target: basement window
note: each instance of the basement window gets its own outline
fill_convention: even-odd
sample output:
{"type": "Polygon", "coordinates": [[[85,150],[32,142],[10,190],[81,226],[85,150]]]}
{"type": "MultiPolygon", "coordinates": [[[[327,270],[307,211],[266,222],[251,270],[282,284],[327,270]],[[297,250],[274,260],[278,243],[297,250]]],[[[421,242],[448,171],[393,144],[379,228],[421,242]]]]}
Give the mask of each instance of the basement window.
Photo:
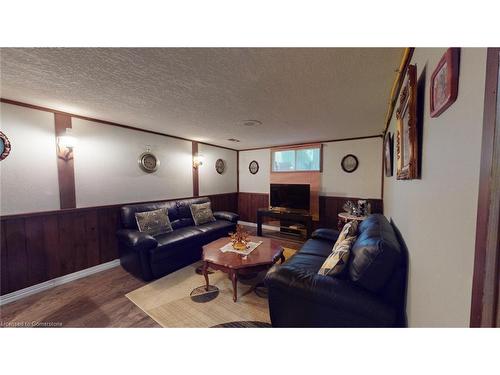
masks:
{"type": "Polygon", "coordinates": [[[318,146],[301,148],[273,150],[271,155],[272,165],[272,172],[291,172],[314,171],[321,171],[321,147],[319,144],[318,146]]]}

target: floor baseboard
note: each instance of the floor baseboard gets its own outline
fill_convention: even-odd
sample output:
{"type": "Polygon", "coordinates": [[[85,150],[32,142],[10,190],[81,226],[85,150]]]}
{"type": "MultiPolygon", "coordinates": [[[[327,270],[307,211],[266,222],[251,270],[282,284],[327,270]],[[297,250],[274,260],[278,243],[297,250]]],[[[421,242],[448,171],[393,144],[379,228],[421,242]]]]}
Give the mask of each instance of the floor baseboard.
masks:
{"type": "Polygon", "coordinates": [[[118,266],[120,262],[119,258],[115,260],[92,267],[66,275],[38,284],[0,296],[0,306],[13,302],[31,295],[36,294],[49,289],[99,272],[118,266]]]}

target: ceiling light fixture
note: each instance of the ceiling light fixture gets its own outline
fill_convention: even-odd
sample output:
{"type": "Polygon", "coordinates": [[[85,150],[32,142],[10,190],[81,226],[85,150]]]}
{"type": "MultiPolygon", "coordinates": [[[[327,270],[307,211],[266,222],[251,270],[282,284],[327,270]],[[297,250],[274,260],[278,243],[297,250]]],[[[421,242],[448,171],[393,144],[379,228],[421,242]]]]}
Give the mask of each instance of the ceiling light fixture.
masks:
{"type": "Polygon", "coordinates": [[[262,122],[258,120],[248,119],[250,120],[244,120],[242,124],[242,125],[247,127],[254,126],[262,125],[262,122]]]}

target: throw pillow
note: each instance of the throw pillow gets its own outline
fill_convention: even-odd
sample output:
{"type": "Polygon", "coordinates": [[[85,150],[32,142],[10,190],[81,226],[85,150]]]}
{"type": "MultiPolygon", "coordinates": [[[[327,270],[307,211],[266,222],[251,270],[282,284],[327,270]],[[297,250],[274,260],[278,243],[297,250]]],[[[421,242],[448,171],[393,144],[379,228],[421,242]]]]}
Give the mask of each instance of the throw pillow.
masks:
{"type": "Polygon", "coordinates": [[[349,236],[342,240],[339,244],[335,246],[331,254],[326,259],[317,274],[333,276],[338,275],[342,272],[347,264],[349,257],[351,248],[356,239],[356,236],[349,236]]]}
{"type": "Polygon", "coordinates": [[[332,249],[332,253],[335,250],[336,246],[337,246],[344,240],[348,237],[356,236],[357,234],[358,221],[353,220],[347,223],[346,223],[341,231],[337,240],[332,249]]]}
{"type": "Polygon", "coordinates": [[[211,202],[199,204],[192,204],[190,207],[191,212],[195,225],[199,225],[207,223],[216,221],[216,220],[211,209],[211,202]]]}
{"type": "Polygon", "coordinates": [[[161,209],[144,212],[139,212],[135,213],[136,222],[140,232],[145,232],[152,235],[156,235],[173,231],[168,215],[168,211],[165,207],[161,209]]]}

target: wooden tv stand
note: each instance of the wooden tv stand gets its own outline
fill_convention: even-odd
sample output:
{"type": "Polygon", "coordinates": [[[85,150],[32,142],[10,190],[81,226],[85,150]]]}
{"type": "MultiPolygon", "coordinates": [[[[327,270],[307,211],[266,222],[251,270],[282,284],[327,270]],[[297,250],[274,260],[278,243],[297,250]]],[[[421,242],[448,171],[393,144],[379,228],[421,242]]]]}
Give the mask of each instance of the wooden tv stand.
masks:
{"type": "Polygon", "coordinates": [[[259,208],[257,211],[257,235],[262,237],[262,223],[264,217],[276,219],[286,221],[290,221],[303,224],[306,229],[306,238],[310,238],[312,231],[312,216],[308,213],[304,213],[289,211],[265,208],[259,208]]]}

